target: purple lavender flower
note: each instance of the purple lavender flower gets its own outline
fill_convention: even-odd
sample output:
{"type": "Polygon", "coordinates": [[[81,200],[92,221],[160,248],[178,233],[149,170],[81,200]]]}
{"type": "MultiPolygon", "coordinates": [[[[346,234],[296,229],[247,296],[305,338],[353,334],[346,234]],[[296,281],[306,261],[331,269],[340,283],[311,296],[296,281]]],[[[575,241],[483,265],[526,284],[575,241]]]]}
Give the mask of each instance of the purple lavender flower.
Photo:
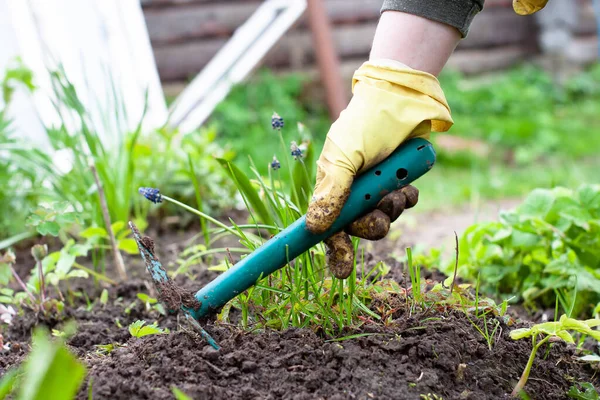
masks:
{"type": "Polygon", "coordinates": [[[280,169],[281,165],[279,161],[278,160],[274,154],[273,159],[274,160],[270,163],[270,167],[274,170],[276,170],[280,169]]]}
{"type": "Polygon", "coordinates": [[[284,121],[282,117],[280,116],[275,112],[274,112],[271,119],[271,124],[273,129],[276,130],[281,130],[284,126],[284,121]]]}
{"type": "Polygon", "coordinates": [[[147,199],[156,204],[157,203],[161,203],[162,201],[162,197],[159,189],[155,188],[144,187],[140,187],[138,191],[141,195],[142,195],[147,199]]]}

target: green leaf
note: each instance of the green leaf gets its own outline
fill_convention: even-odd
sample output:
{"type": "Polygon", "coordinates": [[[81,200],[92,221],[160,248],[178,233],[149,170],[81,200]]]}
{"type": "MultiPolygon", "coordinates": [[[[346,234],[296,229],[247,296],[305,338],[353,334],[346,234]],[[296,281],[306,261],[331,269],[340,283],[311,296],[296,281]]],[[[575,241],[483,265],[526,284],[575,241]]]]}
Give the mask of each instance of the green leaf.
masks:
{"type": "Polygon", "coordinates": [[[121,221],[116,221],[118,222],[114,222],[111,226],[113,233],[115,236],[122,231],[125,227],[125,222],[121,221]]]}
{"type": "Polygon", "coordinates": [[[103,289],[103,290],[100,297],[100,302],[102,305],[106,305],[108,301],[108,298],[109,294],[107,289],[103,289]]]}
{"type": "Polygon", "coordinates": [[[206,268],[210,271],[223,272],[224,272],[228,270],[228,265],[224,262],[217,265],[206,268]]]}
{"type": "Polygon", "coordinates": [[[57,263],[55,272],[60,276],[66,275],[73,265],[76,259],[76,256],[62,251],[60,257],[57,263]]]}
{"type": "Polygon", "coordinates": [[[586,333],[592,329],[583,321],[580,321],[576,319],[567,317],[566,314],[563,314],[560,319],[559,323],[561,324],[562,329],[571,330],[582,333],[586,333]]]}
{"type": "Polygon", "coordinates": [[[127,238],[119,241],[118,246],[119,249],[124,251],[129,254],[138,254],[139,250],[136,241],[132,238],[127,238]]]}
{"type": "Polygon", "coordinates": [[[510,237],[512,233],[512,228],[508,227],[504,228],[502,228],[495,232],[491,238],[490,237],[490,241],[496,243],[501,241],[510,237]]]}
{"type": "Polygon", "coordinates": [[[57,202],[54,202],[51,206],[50,210],[52,210],[56,212],[57,213],[64,214],[65,211],[70,207],[70,203],[66,201],[61,201],[57,202]]]}
{"type": "Polygon", "coordinates": [[[138,293],[137,296],[139,299],[145,303],[153,304],[157,303],[157,299],[153,298],[146,294],[142,293],[138,293]]]}
{"type": "Polygon", "coordinates": [[[593,328],[599,326],[600,326],[600,319],[589,319],[584,321],[587,326],[591,328],[593,328]]]}
{"type": "Polygon", "coordinates": [[[92,248],[91,244],[87,243],[85,244],[76,244],[71,247],[69,251],[70,254],[75,256],[78,257],[86,257],[90,249],[92,248]]]}
{"type": "Polygon", "coordinates": [[[192,400],[192,398],[177,388],[178,387],[173,386],[172,388],[172,392],[175,397],[176,400],[192,400]]]}
{"type": "Polygon", "coordinates": [[[515,329],[510,332],[510,336],[513,340],[517,340],[528,337],[532,336],[534,333],[531,328],[522,328],[518,329],[515,329]]]}
{"type": "Polygon", "coordinates": [[[81,232],[79,236],[86,239],[95,238],[106,238],[109,236],[108,235],[105,229],[100,227],[90,227],[81,232]]]}
{"type": "Polygon", "coordinates": [[[46,399],[61,400],[70,400],[74,398],[83,380],[86,371],[84,366],[59,342],[54,342],[50,340],[46,332],[42,328],[37,328],[33,336],[33,348],[23,367],[23,372],[18,399],[25,400],[42,400],[46,399]]]}
{"type": "Polygon", "coordinates": [[[60,279],[56,273],[52,272],[46,275],[46,279],[51,285],[56,286],[59,284],[60,280],[60,279]]]}
{"type": "Polygon", "coordinates": [[[555,197],[551,190],[543,189],[534,189],[527,197],[522,205],[518,209],[520,214],[524,216],[536,217],[544,219],[552,207],[555,197]]]}
{"type": "Polygon", "coordinates": [[[579,390],[576,385],[571,386],[567,394],[569,398],[580,400],[600,400],[600,396],[593,385],[593,384],[585,382],[587,383],[579,383],[578,385],[582,387],[583,391],[579,390]]]}
{"type": "Polygon", "coordinates": [[[563,209],[559,214],[560,216],[572,222],[576,225],[584,229],[589,230],[589,226],[588,221],[593,219],[590,213],[586,210],[582,208],[576,207],[569,207],[571,208],[563,209]]]}
{"type": "Polygon", "coordinates": [[[166,329],[159,328],[156,323],[149,325],[145,325],[147,321],[138,320],[133,323],[129,325],[128,329],[130,333],[133,337],[139,338],[150,335],[159,334],[168,334],[170,330],[166,329]]]}
{"type": "Polygon", "coordinates": [[[519,247],[525,249],[529,249],[535,247],[539,243],[541,239],[538,235],[518,230],[513,230],[512,235],[511,245],[515,247],[519,247]]]}
{"type": "Polygon", "coordinates": [[[69,213],[65,213],[57,215],[55,219],[56,222],[62,225],[69,225],[74,223],[77,222],[77,213],[73,212],[67,212],[69,213]]]}
{"type": "Polygon", "coordinates": [[[0,285],[4,286],[8,285],[9,282],[12,276],[12,272],[9,265],[5,263],[0,263],[0,285]]]}
{"type": "Polygon", "coordinates": [[[49,234],[56,237],[59,234],[60,228],[59,224],[53,221],[48,221],[38,224],[37,226],[37,230],[40,235],[45,236],[49,234]]]}
{"type": "Polygon", "coordinates": [[[81,278],[85,279],[89,278],[89,274],[86,271],[76,269],[69,271],[66,275],[66,279],[81,278]]]}
{"type": "Polygon", "coordinates": [[[19,370],[15,368],[10,370],[9,370],[4,374],[0,380],[0,400],[5,399],[13,390],[19,371],[19,370]]]}
{"type": "Polygon", "coordinates": [[[561,338],[564,341],[570,344],[574,344],[574,340],[572,336],[568,331],[564,330],[557,332],[557,336],[561,338]]]}
{"type": "Polygon", "coordinates": [[[37,214],[32,214],[28,216],[25,222],[26,225],[29,226],[35,227],[40,224],[43,220],[43,218],[37,214]]]}
{"type": "Polygon", "coordinates": [[[245,197],[249,204],[262,222],[269,225],[274,225],[274,221],[260,197],[256,188],[254,188],[246,174],[242,172],[239,168],[229,161],[222,159],[217,159],[222,166],[234,182],[241,194],[245,197]]]}
{"type": "Polygon", "coordinates": [[[600,210],[600,186],[587,184],[580,186],[577,190],[577,196],[582,206],[586,209],[596,210],[600,210]]]}
{"type": "Polygon", "coordinates": [[[589,362],[600,362],[600,355],[594,354],[590,354],[592,355],[587,355],[579,358],[579,360],[589,362]]]}

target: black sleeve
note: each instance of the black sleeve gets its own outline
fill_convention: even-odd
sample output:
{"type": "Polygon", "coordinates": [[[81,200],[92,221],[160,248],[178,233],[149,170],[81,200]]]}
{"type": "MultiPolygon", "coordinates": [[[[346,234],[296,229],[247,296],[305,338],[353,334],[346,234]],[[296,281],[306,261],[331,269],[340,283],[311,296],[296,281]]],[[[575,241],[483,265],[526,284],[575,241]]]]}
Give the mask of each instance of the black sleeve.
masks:
{"type": "Polygon", "coordinates": [[[471,23],[476,14],[483,10],[484,0],[384,0],[383,6],[380,12],[391,11],[398,11],[416,15],[452,26],[459,30],[463,38],[467,35],[471,23]]]}

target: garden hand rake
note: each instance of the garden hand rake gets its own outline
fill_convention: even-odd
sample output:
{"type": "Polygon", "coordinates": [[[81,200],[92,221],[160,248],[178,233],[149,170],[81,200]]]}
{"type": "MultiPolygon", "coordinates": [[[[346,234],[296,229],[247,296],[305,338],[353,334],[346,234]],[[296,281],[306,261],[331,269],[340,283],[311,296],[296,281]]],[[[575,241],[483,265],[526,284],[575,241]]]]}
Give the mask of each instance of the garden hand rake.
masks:
{"type": "Polygon", "coordinates": [[[436,158],[433,146],[427,140],[416,138],[405,142],[386,159],[356,178],[351,188],[351,193],[339,216],[330,229],[322,234],[313,234],[306,228],[306,216],[303,216],[232,267],[202,288],[193,296],[174,292],[174,286],[168,277],[160,262],[154,254],[152,238],[141,237],[134,225],[130,223],[138,247],[155,284],[163,300],[171,310],[181,308],[188,317],[198,319],[215,312],[229,301],[252,286],[259,280],[283,267],[308,249],[341,230],[363,215],[373,210],[385,195],[409,184],[431,170],[436,158]]]}

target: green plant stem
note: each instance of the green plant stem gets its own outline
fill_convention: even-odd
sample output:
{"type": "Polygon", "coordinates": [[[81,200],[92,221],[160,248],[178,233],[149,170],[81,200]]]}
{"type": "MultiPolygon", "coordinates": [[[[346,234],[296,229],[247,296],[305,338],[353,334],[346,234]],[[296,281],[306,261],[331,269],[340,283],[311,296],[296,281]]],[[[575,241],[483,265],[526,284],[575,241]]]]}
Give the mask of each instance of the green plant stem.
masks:
{"type": "Polygon", "coordinates": [[[281,131],[279,131],[278,137],[279,135],[281,146],[282,144],[282,149],[285,155],[286,164],[288,171],[293,194],[300,204],[300,197],[299,197],[294,184],[293,171],[291,167],[291,159],[289,153],[289,151],[285,144],[283,137],[283,135],[281,131]]]}
{"type": "Polygon", "coordinates": [[[513,397],[517,397],[524,387],[527,382],[532,367],[537,353],[538,349],[549,340],[550,336],[547,336],[538,343],[536,344],[537,340],[535,334],[532,338],[532,344],[533,348],[525,368],[520,379],[517,384],[513,390],[512,395],[513,397]]]}
{"type": "Polygon", "coordinates": [[[211,222],[216,225],[235,236],[241,239],[244,239],[243,235],[219,221],[212,217],[183,203],[162,194],[162,200],[168,201],[181,207],[211,222]]]}
{"type": "Polygon", "coordinates": [[[35,235],[37,233],[34,231],[26,231],[28,232],[23,232],[19,234],[15,235],[4,240],[0,241],[0,250],[2,250],[9,247],[22,240],[26,239],[35,235]]]}
{"type": "Polygon", "coordinates": [[[84,266],[74,261],[73,266],[76,268],[84,271],[98,279],[98,280],[102,280],[112,285],[116,285],[116,282],[112,280],[104,275],[99,273],[84,266]]]}
{"type": "Polygon", "coordinates": [[[42,303],[46,302],[45,301],[45,283],[43,270],[41,261],[36,261],[36,266],[38,270],[39,281],[40,289],[40,298],[42,303]]]}
{"type": "MultiPolygon", "coordinates": [[[[299,162],[300,161],[302,165],[302,169],[304,173],[305,178],[308,185],[311,186],[312,184],[312,182],[309,176],[308,171],[308,170],[304,161],[302,158],[299,158],[299,162]]],[[[307,207],[310,202],[310,195],[307,191],[307,193],[304,193],[306,197],[306,205],[307,207]]],[[[306,212],[306,209],[304,209],[303,212],[306,212]]]]}

